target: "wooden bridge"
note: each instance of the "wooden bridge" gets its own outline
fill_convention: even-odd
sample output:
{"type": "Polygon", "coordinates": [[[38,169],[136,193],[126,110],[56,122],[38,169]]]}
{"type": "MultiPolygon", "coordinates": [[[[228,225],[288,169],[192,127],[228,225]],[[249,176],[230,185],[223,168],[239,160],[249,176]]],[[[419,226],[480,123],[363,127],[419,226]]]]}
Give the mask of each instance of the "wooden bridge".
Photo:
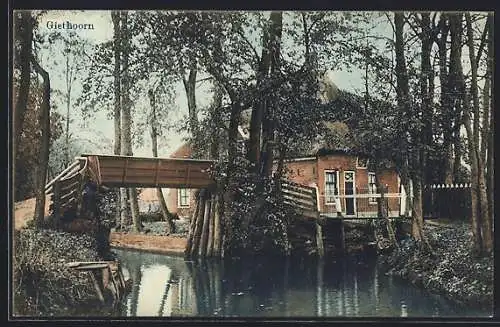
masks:
{"type": "Polygon", "coordinates": [[[75,209],[80,210],[82,203],[82,193],[86,182],[90,180],[101,186],[114,187],[137,187],[188,188],[194,188],[198,189],[205,188],[215,183],[209,171],[214,161],[207,160],[139,157],[110,155],[96,155],[84,154],[74,159],[73,163],[46,185],[45,192],[52,203],[50,207],[57,221],[66,211],[75,209]]]}

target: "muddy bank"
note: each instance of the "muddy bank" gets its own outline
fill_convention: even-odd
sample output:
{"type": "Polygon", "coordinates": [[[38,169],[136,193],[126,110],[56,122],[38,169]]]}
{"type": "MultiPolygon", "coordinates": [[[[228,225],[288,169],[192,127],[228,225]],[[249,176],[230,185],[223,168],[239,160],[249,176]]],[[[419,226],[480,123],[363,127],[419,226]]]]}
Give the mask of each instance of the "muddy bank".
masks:
{"type": "Polygon", "coordinates": [[[164,254],[183,255],[186,244],[186,238],[179,236],[169,236],[153,235],[133,233],[111,232],[110,237],[110,243],[111,247],[116,248],[138,250],[156,253],[164,254]]]}
{"type": "Polygon", "coordinates": [[[451,225],[432,225],[428,223],[423,227],[432,248],[432,253],[422,250],[420,246],[410,238],[405,238],[399,242],[399,248],[389,253],[379,256],[379,263],[388,275],[397,276],[434,293],[442,295],[455,302],[485,308],[493,306],[493,255],[481,258],[475,257],[472,252],[472,233],[468,223],[455,223],[451,225]]]}

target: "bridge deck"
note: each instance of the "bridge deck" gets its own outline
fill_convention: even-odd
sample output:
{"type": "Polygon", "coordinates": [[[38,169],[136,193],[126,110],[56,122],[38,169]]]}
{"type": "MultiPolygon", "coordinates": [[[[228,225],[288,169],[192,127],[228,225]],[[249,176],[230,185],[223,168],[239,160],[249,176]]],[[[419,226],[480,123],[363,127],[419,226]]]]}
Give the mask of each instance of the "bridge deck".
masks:
{"type": "Polygon", "coordinates": [[[140,187],[190,188],[204,188],[216,183],[210,175],[210,171],[213,161],[209,160],[139,157],[111,155],[82,155],[82,157],[87,157],[89,161],[89,166],[93,178],[101,185],[112,187],[129,187],[133,186],[140,187]]]}

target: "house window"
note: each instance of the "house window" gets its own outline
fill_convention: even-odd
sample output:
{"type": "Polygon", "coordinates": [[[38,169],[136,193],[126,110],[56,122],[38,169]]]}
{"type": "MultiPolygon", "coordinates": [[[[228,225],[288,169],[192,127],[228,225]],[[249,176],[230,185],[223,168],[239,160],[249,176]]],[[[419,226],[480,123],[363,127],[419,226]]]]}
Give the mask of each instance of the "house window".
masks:
{"type": "Polygon", "coordinates": [[[187,189],[178,189],[178,207],[189,207],[189,190],[187,189]]]}
{"type": "Polygon", "coordinates": [[[338,172],[336,171],[325,171],[325,203],[328,204],[334,204],[335,202],[335,198],[338,194],[338,172]]]}
{"type": "MultiPolygon", "coordinates": [[[[371,194],[376,194],[377,192],[376,180],[376,176],[375,173],[371,172],[369,172],[368,175],[368,193],[371,194]]],[[[376,198],[369,198],[369,203],[376,203],[376,198]]]]}
{"type": "Polygon", "coordinates": [[[357,168],[367,168],[368,164],[368,158],[362,158],[358,157],[357,160],[357,168]]]}

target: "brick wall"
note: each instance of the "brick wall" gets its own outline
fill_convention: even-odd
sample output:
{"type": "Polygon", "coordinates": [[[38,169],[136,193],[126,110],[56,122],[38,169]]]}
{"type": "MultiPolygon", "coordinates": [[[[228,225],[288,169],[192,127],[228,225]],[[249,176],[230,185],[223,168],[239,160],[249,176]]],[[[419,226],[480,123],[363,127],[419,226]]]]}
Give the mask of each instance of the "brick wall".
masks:
{"type": "Polygon", "coordinates": [[[167,204],[168,209],[173,213],[177,213],[179,216],[184,217],[190,218],[194,212],[196,205],[196,201],[195,197],[196,191],[195,189],[189,189],[189,207],[179,207],[178,202],[178,189],[168,189],[166,198],[167,204]]]}
{"type": "Polygon", "coordinates": [[[315,159],[304,161],[292,161],[285,163],[286,171],[285,178],[297,183],[308,186],[314,185],[317,181],[317,167],[315,159]]]}

